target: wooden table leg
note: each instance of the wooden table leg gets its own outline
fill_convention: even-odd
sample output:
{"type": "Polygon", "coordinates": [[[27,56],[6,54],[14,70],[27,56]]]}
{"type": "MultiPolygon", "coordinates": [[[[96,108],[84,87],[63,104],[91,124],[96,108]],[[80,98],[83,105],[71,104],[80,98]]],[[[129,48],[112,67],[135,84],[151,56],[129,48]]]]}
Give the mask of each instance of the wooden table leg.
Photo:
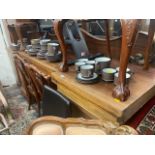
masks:
{"type": "Polygon", "coordinates": [[[22,30],[22,25],[18,24],[20,25],[16,24],[15,27],[16,32],[19,40],[20,40],[21,44],[20,46],[20,50],[23,51],[25,50],[23,43],[23,39],[22,30]]]}
{"type": "Polygon", "coordinates": [[[103,20],[105,21],[105,28],[106,42],[107,50],[110,58],[112,58],[111,51],[110,41],[109,30],[109,20],[107,19],[103,20]]]}
{"type": "Polygon", "coordinates": [[[112,94],[114,98],[116,98],[122,101],[126,101],[127,99],[130,95],[130,91],[127,84],[126,83],[126,70],[128,63],[129,58],[134,41],[135,43],[136,36],[138,29],[138,20],[134,19],[134,20],[129,19],[129,20],[122,19],[121,21],[122,27],[122,44],[121,48],[120,63],[120,68],[118,80],[118,84],[117,85],[114,89],[112,94]]]}
{"type": "Polygon", "coordinates": [[[67,47],[66,47],[63,35],[63,26],[67,20],[54,20],[53,24],[55,33],[59,42],[61,49],[63,57],[62,63],[60,67],[60,70],[63,72],[67,72],[69,68],[68,69],[67,58],[67,47]]]}
{"type": "Polygon", "coordinates": [[[150,19],[150,23],[148,33],[148,37],[147,42],[144,53],[144,68],[146,71],[149,67],[149,56],[152,45],[153,40],[154,36],[155,28],[155,19],[150,19]]]}

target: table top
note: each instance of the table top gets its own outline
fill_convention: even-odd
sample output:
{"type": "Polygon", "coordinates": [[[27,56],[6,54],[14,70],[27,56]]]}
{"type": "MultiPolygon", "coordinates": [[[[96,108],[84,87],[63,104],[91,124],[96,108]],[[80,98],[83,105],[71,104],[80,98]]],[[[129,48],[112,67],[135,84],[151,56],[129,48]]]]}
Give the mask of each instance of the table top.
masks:
{"type": "MultiPolygon", "coordinates": [[[[75,77],[76,77],[75,69],[74,65],[69,68],[69,72],[64,73],[59,71],[59,69],[60,63],[50,63],[45,60],[40,60],[35,57],[31,57],[25,53],[20,51],[19,55],[28,60],[33,64],[35,65],[43,71],[51,75],[51,78],[59,85],[63,86],[66,90],[70,90],[70,91],[75,94],[70,94],[63,92],[67,97],[70,97],[70,95],[78,94],[79,100],[83,98],[88,103],[90,103],[95,106],[116,118],[116,121],[123,123],[126,121],[135,113],[150,99],[154,96],[155,92],[155,69],[151,67],[148,71],[144,71],[141,67],[133,65],[128,66],[134,73],[131,79],[129,84],[129,88],[131,92],[131,95],[126,102],[121,102],[117,100],[112,97],[112,90],[113,90],[115,86],[113,83],[109,83],[101,81],[95,84],[81,84],[77,82],[75,77]]],[[[118,62],[113,60],[112,64],[113,68],[118,66],[118,62]]],[[[109,118],[110,120],[113,118],[109,118]]],[[[74,97],[71,98],[74,99],[74,97]]]]}

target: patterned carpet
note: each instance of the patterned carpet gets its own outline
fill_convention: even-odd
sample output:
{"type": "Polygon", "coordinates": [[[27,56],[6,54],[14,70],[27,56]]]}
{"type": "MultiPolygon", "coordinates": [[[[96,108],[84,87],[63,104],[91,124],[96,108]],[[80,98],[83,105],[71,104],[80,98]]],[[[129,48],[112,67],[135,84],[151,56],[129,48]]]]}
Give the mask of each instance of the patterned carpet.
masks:
{"type": "MultiPolygon", "coordinates": [[[[28,104],[25,98],[21,95],[21,91],[20,90],[17,86],[15,86],[11,87],[5,88],[6,96],[8,100],[8,102],[12,116],[14,120],[14,123],[10,125],[10,130],[9,130],[11,135],[20,135],[24,134],[25,130],[32,120],[36,119],[38,117],[38,113],[36,112],[35,108],[32,108],[32,110],[28,110],[28,104]]],[[[5,131],[0,134],[4,135],[9,134],[9,132],[7,131],[5,131]]],[[[0,124],[0,128],[3,128],[2,124],[0,124]]]]}
{"type": "Polygon", "coordinates": [[[137,130],[140,134],[147,135],[155,135],[155,105],[154,105],[143,119],[140,123],[137,128],[137,130]]]}

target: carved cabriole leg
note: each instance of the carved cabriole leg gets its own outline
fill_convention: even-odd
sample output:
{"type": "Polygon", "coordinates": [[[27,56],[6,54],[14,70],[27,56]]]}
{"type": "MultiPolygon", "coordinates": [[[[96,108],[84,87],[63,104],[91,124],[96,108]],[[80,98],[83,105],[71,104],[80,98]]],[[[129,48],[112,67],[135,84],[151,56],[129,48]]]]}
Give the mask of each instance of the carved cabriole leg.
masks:
{"type": "Polygon", "coordinates": [[[122,43],[120,59],[120,68],[118,80],[118,84],[117,85],[114,89],[112,94],[114,98],[116,98],[122,101],[126,101],[129,96],[130,96],[130,91],[127,85],[126,84],[126,78],[125,80],[126,74],[126,70],[128,63],[129,58],[134,41],[135,43],[136,36],[138,29],[138,20],[134,20],[128,19],[130,20],[123,20],[125,19],[121,20],[122,28],[122,43]]]}
{"type": "Polygon", "coordinates": [[[144,68],[146,71],[149,67],[149,55],[151,48],[151,47],[153,40],[155,29],[155,20],[154,19],[150,19],[150,22],[148,34],[148,38],[146,46],[144,53],[144,68]]]}
{"type": "Polygon", "coordinates": [[[67,20],[54,20],[53,24],[55,33],[60,45],[63,56],[62,65],[61,63],[60,69],[62,72],[66,72],[68,71],[67,56],[67,47],[66,47],[63,35],[63,26],[66,21],[67,20]]]}
{"type": "Polygon", "coordinates": [[[110,58],[112,58],[111,51],[110,41],[109,30],[109,23],[108,19],[103,20],[105,21],[105,26],[106,40],[107,50],[110,58]]]}
{"type": "Polygon", "coordinates": [[[24,46],[23,45],[23,40],[22,29],[22,25],[18,24],[20,25],[16,24],[15,27],[16,32],[19,40],[20,40],[21,44],[20,49],[21,51],[25,50],[24,46]]]}

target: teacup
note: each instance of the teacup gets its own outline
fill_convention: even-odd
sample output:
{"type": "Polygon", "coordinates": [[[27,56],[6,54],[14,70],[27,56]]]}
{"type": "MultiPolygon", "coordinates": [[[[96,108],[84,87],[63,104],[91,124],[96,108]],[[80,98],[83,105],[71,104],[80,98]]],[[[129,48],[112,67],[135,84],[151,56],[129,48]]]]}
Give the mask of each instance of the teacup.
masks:
{"type": "Polygon", "coordinates": [[[95,70],[97,73],[101,73],[101,70],[105,68],[108,68],[110,65],[111,59],[108,57],[99,57],[95,59],[95,70]]]}
{"type": "Polygon", "coordinates": [[[104,68],[102,71],[102,79],[105,81],[114,81],[114,75],[116,72],[116,70],[112,68],[104,68]]]}
{"type": "Polygon", "coordinates": [[[80,68],[81,76],[84,78],[89,78],[93,76],[94,72],[94,66],[92,65],[82,65],[80,68]]]}
{"type": "MultiPolygon", "coordinates": [[[[117,85],[119,74],[118,72],[114,74],[114,84],[117,85]]],[[[131,77],[131,74],[127,73],[126,74],[126,83],[128,84],[131,77]]]]}
{"type": "Polygon", "coordinates": [[[51,39],[42,39],[41,41],[40,39],[41,50],[43,51],[47,51],[47,45],[50,41],[51,43],[51,39]]]}
{"type": "Polygon", "coordinates": [[[27,45],[26,48],[28,50],[32,49],[32,45],[27,45]]]}
{"type": "Polygon", "coordinates": [[[95,60],[89,60],[85,62],[87,63],[85,64],[89,65],[93,65],[95,69],[95,60]]]}
{"type": "Polygon", "coordinates": [[[82,65],[86,65],[86,63],[84,62],[79,62],[81,61],[75,63],[75,68],[76,72],[80,72],[80,68],[82,65]]]}
{"type": "Polygon", "coordinates": [[[40,39],[31,39],[31,44],[33,49],[39,49],[40,47],[40,39]]]}
{"type": "Polygon", "coordinates": [[[47,44],[48,48],[48,54],[51,55],[56,55],[58,52],[59,48],[59,44],[57,43],[49,43],[47,44]]]}

